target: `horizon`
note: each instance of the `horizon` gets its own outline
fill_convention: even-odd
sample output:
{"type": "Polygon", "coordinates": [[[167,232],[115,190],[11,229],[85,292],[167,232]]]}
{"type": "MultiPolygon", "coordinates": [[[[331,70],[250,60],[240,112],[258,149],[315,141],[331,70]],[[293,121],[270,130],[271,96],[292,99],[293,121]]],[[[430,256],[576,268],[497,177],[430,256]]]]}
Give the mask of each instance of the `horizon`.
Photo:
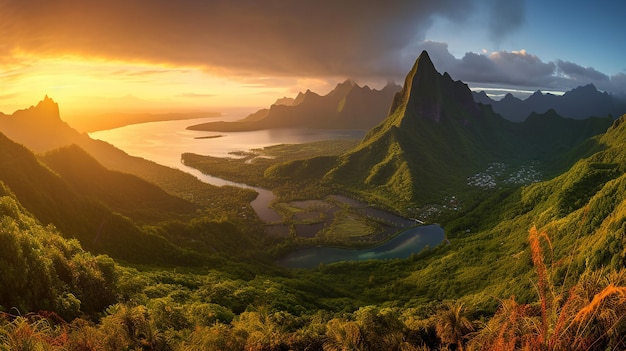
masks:
{"type": "Polygon", "coordinates": [[[616,0],[597,7],[580,1],[566,8],[531,0],[505,5],[488,0],[478,0],[463,4],[453,1],[434,4],[418,1],[400,1],[392,6],[371,2],[302,4],[227,2],[207,3],[192,1],[172,5],[165,2],[125,2],[89,3],[67,0],[53,4],[38,0],[25,5],[17,0],[0,4],[1,34],[5,41],[1,50],[6,54],[0,62],[0,83],[4,88],[0,96],[0,111],[8,114],[35,104],[46,94],[60,104],[64,119],[90,118],[107,113],[154,113],[250,111],[268,106],[281,97],[292,97],[308,89],[324,96],[346,78],[378,90],[391,81],[399,85],[422,50],[427,50],[438,70],[466,83],[473,90],[491,91],[491,98],[503,97],[507,91],[522,98],[537,90],[557,94],[592,83],[600,90],[619,95],[626,94],[626,68],[620,58],[626,56],[626,48],[618,44],[625,34],[619,30],[619,15],[626,5],[616,0]],[[130,15],[142,10],[142,18],[130,15]],[[242,4],[252,11],[241,11],[242,4]]]}

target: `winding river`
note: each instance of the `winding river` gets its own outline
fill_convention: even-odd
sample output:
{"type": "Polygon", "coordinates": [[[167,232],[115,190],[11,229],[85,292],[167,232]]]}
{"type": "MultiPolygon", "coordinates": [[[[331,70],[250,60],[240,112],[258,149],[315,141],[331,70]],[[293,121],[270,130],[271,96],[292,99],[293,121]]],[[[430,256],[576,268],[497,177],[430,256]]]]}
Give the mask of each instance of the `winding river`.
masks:
{"type": "MultiPolygon", "coordinates": [[[[144,158],[166,166],[179,169],[195,176],[201,181],[218,186],[230,185],[254,190],[259,194],[251,205],[259,217],[266,223],[273,223],[282,219],[269,205],[276,196],[269,190],[223,179],[205,174],[196,169],[184,165],[181,161],[181,155],[186,152],[217,157],[226,157],[237,158],[231,153],[281,144],[293,144],[324,140],[344,138],[360,138],[364,135],[364,131],[329,130],[315,130],[302,128],[278,129],[242,132],[217,133],[213,132],[186,130],[187,126],[216,120],[216,118],[202,118],[198,119],[165,121],[136,124],[108,130],[93,132],[89,134],[92,138],[102,140],[114,145],[130,155],[144,158]]],[[[224,120],[235,119],[239,117],[227,116],[224,120]]]]}
{"type": "MultiPolygon", "coordinates": [[[[218,133],[186,130],[186,126],[215,120],[215,118],[202,118],[200,119],[153,122],[126,126],[114,129],[90,133],[91,138],[103,140],[114,145],[129,154],[147,159],[166,166],[179,169],[195,176],[201,181],[218,186],[227,185],[251,189],[260,194],[250,203],[259,217],[266,223],[275,223],[281,221],[281,216],[269,206],[275,195],[269,190],[231,181],[205,174],[194,168],[184,165],[181,161],[181,155],[186,152],[217,157],[235,157],[231,152],[244,151],[280,144],[290,144],[342,138],[361,138],[365,131],[290,129],[264,130],[248,132],[218,133]]],[[[351,260],[406,258],[421,251],[426,247],[438,246],[444,239],[444,229],[438,225],[427,225],[410,228],[381,245],[369,249],[355,250],[327,247],[308,247],[295,250],[278,261],[280,265],[290,268],[311,268],[328,263],[351,260]]]]}

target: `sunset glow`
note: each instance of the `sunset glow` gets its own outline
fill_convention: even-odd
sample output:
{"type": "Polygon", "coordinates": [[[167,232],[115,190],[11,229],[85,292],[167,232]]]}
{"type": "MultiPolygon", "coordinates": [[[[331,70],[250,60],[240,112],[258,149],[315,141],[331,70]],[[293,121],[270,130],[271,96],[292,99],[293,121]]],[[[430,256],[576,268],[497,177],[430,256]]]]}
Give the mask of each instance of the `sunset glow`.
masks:
{"type": "Polygon", "coordinates": [[[208,74],[198,67],[177,67],[144,63],[98,60],[76,57],[40,58],[24,55],[23,60],[24,64],[5,72],[2,76],[3,80],[14,82],[4,86],[5,92],[2,106],[4,110],[10,111],[28,106],[39,100],[46,94],[55,98],[68,113],[97,110],[109,111],[114,110],[149,110],[163,108],[187,110],[207,109],[207,106],[236,106],[243,103],[244,106],[257,106],[278,95],[292,93],[284,87],[270,86],[261,82],[254,83],[208,74]]]}
{"type": "Polygon", "coordinates": [[[624,53],[623,45],[612,45],[602,33],[611,32],[612,43],[622,42],[624,32],[615,27],[619,22],[606,17],[620,12],[621,2],[612,2],[602,7],[584,5],[586,12],[542,5],[534,0],[504,7],[482,0],[462,4],[409,1],[387,6],[374,2],[318,3],[250,2],[245,12],[237,2],[218,1],[214,2],[187,1],[174,4],[166,1],[135,1],[87,2],[67,0],[56,2],[35,0],[27,2],[9,1],[0,4],[0,87],[0,111],[7,113],[30,106],[47,94],[60,104],[64,119],[78,119],[81,115],[113,111],[130,112],[222,111],[233,108],[253,110],[271,105],[277,98],[290,97],[308,89],[323,95],[346,78],[378,89],[389,81],[401,82],[404,74],[422,50],[428,50],[437,66],[473,87],[484,86],[521,91],[540,90],[562,92],[591,82],[601,90],[619,94],[626,94],[626,69],[619,59],[624,53]],[[544,31],[564,10],[570,22],[559,21],[560,31],[544,31]],[[586,26],[578,25],[584,19],[586,26]]]}
{"type": "Polygon", "coordinates": [[[481,0],[0,0],[0,350],[283,350],[306,351],[351,350],[537,350],[566,351],[626,350],[626,59],[625,0],[588,1],[481,0]]]}

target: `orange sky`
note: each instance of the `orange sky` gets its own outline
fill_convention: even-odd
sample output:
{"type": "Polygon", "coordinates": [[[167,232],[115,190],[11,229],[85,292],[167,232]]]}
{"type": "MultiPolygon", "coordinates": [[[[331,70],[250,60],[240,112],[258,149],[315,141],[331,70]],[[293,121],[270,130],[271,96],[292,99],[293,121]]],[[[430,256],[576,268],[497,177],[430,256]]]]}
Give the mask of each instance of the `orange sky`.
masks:
{"type": "Polygon", "coordinates": [[[22,61],[0,75],[3,82],[3,94],[0,98],[0,111],[7,113],[30,106],[48,95],[60,104],[63,116],[72,119],[85,114],[109,112],[153,112],[214,111],[219,112],[225,108],[242,107],[256,108],[269,105],[279,97],[295,95],[299,91],[311,88],[320,91],[328,90],[330,86],[326,80],[304,77],[290,80],[289,84],[282,85],[269,78],[229,77],[211,73],[200,67],[100,59],[66,55],[58,57],[40,57],[24,54],[14,54],[22,61]]]}
{"type": "Polygon", "coordinates": [[[346,78],[378,89],[390,80],[400,83],[421,51],[427,49],[437,68],[475,87],[505,88],[509,91],[564,91],[593,82],[599,89],[626,94],[626,69],[623,65],[624,33],[618,17],[623,13],[623,0],[610,0],[602,7],[590,3],[583,11],[571,5],[566,22],[559,22],[563,32],[554,31],[553,21],[565,10],[557,6],[547,7],[537,0],[507,2],[490,0],[314,0],[176,0],[0,0],[0,112],[8,113],[34,105],[47,94],[58,102],[64,119],[78,118],[86,114],[109,112],[160,112],[215,111],[236,107],[263,108],[283,96],[293,97],[300,91],[310,90],[324,94],[346,78]],[[598,20],[594,26],[579,26],[580,21],[598,20]],[[604,67],[613,71],[600,71],[591,65],[604,62],[604,67]],[[579,28],[589,35],[567,35],[579,28]],[[572,57],[553,57],[566,53],[572,57]]]}

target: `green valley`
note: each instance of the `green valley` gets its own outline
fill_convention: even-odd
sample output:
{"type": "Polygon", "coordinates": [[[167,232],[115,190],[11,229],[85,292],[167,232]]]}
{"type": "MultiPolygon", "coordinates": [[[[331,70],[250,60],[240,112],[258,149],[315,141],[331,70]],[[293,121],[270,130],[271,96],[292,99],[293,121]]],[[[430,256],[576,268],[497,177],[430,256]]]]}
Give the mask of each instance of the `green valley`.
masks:
{"type": "Polygon", "coordinates": [[[184,165],[214,176],[271,190],[277,196],[269,205],[280,214],[280,223],[264,223],[249,205],[257,195],[251,190],[230,186],[218,187],[205,184],[185,173],[124,154],[115,147],[76,132],[60,122],[57,105],[48,98],[37,106],[0,120],[0,334],[0,349],[95,350],[412,350],[609,350],[626,348],[626,118],[565,119],[553,111],[532,115],[520,124],[505,120],[488,105],[476,103],[467,85],[437,71],[426,52],[422,52],[393,100],[388,116],[360,140],[346,139],[264,147],[222,158],[186,153],[180,156],[184,165]],[[275,262],[301,246],[371,247],[388,239],[417,221],[441,224],[447,237],[440,245],[428,247],[404,259],[345,261],[320,265],[310,269],[286,269],[275,262]],[[25,131],[43,115],[56,137],[49,139],[25,131]],[[287,228],[280,235],[270,229],[279,226],[287,228]]]}

